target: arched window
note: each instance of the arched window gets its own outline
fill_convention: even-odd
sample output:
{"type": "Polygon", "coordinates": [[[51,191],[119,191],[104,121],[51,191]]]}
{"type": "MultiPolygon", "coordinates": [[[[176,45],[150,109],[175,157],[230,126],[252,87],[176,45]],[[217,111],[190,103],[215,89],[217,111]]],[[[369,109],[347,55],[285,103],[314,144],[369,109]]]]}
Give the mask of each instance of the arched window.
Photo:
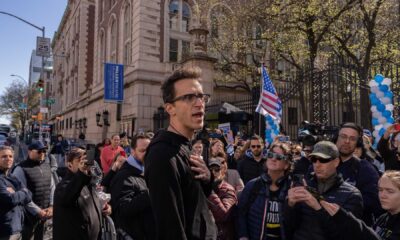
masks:
{"type": "Polygon", "coordinates": [[[187,2],[183,2],[182,5],[182,31],[187,32],[189,31],[189,26],[191,13],[190,12],[190,7],[187,2]]]}
{"type": "Polygon", "coordinates": [[[131,62],[131,17],[130,4],[126,5],[124,12],[123,29],[123,39],[124,43],[123,58],[123,63],[126,64],[130,64],[131,62]]]}
{"type": "Polygon", "coordinates": [[[117,25],[115,20],[113,20],[110,27],[110,62],[115,63],[117,62],[117,25]]]}
{"type": "Polygon", "coordinates": [[[100,50],[99,48],[100,56],[100,76],[99,81],[101,82],[103,80],[104,76],[104,62],[106,61],[105,56],[106,58],[106,45],[104,32],[102,31],[100,34],[100,50]]]}
{"type": "Polygon", "coordinates": [[[172,0],[169,5],[169,17],[170,29],[175,30],[179,30],[178,24],[179,20],[179,1],[177,0],[172,0]]]}

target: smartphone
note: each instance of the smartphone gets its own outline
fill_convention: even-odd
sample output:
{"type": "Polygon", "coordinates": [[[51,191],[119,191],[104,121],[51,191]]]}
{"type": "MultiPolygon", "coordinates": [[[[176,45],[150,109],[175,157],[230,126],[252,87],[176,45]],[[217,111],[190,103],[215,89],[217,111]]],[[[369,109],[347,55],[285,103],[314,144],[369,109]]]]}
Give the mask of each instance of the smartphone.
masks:
{"type": "Polygon", "coordinates": [[[302,174],[294,174],[292,177],[292,182],[294,187],[300,186],[304,186],[304,175],[302,174]]]}
{"type": "Polygon", "coordinates": [[[93,166],[94,165],[95,157],[95,148],[93,148],[86,151],[86,158],[87,162],[85,164],[89,166],[93,166]]]}
{"type": "Polygon", "coordinates": [[[395,125],[394,123],[394,127],[396,131],[400,131],[400,123],[396,123],[395,125]]]}
{"type": "Polygon", "coordinates": [[[290,137],[288,136],[281,136],[278,138],[280,142],[288,142],[290,139],[290,137]]]}
{"type": "Polygon", "coordinates": [[[319,201],[324,200],[324,197],[314,188],[308,186],[307,185],[306,190],[311,193],[311,195],[319,201]]]}

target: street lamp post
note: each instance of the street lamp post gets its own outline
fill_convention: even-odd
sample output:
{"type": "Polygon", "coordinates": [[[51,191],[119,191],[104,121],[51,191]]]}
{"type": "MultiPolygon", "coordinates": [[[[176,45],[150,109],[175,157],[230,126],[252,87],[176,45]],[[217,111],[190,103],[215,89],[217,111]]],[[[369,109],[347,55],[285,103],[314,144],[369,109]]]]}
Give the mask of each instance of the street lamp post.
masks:
{"type": "MultiPolygon", "coordinates": [[[[39,27],[36,25],[24,19],[10,13],[2,11],[0,11],[0,14],[2,14],[10,16],[15,18],[37,29],[41,31],[42,33],[42,37],[45,38],[45,27],[39,27]]],[[[42,62],[41,67],[40,78],[43,79],[44,77],[44,57],[42,54],[42,62]]],[[[39,140],[42,141],[42,125],[40,121],[39,126],[39,140]]],[[[42,106],[42,103],[43,93],[41,92],[40,91],[40,95],[39,100],[40,98],[39,108],[43,107],[42,106]]],[[[29,87],[31,83],[29,82],[29,87]]],[[[28,80],[30,81],[30,79],[28,80]]]]}
{"type": "Polygon", "coordinates": [[[346,93],[347,91],[349,101],[348,106],[348,121],[352,122],[354,121],[353,116],[353,110],[352,93],[352,89],[351,84],[348,84],[346,88],[346,93]]]}

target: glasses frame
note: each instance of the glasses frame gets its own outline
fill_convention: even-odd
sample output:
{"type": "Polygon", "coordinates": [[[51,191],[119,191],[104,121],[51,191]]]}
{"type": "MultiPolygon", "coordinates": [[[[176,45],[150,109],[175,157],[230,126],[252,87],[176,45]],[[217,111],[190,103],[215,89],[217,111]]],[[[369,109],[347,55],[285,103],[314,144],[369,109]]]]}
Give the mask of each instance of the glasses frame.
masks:
{"type": "Polygon", "coordinates": [[[272,152],[268,152],[267,154],[267,158],[271,158],[272,160],[272,158],[280,161],[284,160],[286,161],[288,159],[286,155],[282,154],[280,154],[272,152]]]}
{"type": "Polygon", "coordinates": [[[175,98],[168,102],[169,103],[173,103],[181,100],[185,102],[192,103],[192,104],[199,99],[206,104],[210,102],[211,96],[210,94],[198,93],[188,93],[190,94],[185,94],[181,96],[175,98]]]}
{"type": "Polygon", "coordinates": [[[259,148],[259,149],[263,146],[259,145],[252,145],[249,147],[254,148],[259,148]]]}

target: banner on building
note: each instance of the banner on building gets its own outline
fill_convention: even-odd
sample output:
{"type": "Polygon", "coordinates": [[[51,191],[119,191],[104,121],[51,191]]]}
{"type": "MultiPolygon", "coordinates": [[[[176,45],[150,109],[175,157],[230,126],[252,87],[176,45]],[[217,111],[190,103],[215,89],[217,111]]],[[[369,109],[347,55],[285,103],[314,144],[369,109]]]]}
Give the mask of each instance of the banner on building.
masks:
{"type": "Polygon", "coordinates": [[[123,65],[119,64],[105,63],[104,68],[104,101],[107,102],[114,102],[119,103],[123,101],[124,95],[124,83],[123,74],[124,70],[123,65]]]}

